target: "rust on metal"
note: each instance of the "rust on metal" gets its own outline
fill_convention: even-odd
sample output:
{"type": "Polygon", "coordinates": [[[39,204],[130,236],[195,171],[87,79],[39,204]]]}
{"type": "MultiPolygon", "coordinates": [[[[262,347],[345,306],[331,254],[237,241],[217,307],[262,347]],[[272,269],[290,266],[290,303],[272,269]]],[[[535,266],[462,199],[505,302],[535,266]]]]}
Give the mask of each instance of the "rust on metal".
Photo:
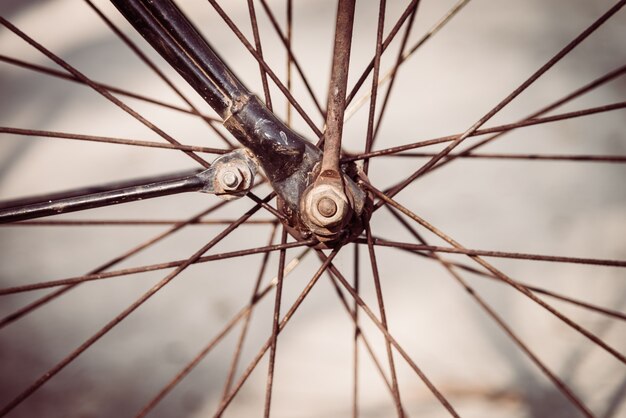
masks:
{"type": "Polygon", "coordinates": [[[322,163],[321,177],[330,177],[341,180],[339,165],[344,116],[346,101],[346,95],[353,27],[355,7],[355,0],[338,1],[338,5],[330,85],[328,96],[326,123],[326,128],[324,138],[324,155],[322,163]]]}

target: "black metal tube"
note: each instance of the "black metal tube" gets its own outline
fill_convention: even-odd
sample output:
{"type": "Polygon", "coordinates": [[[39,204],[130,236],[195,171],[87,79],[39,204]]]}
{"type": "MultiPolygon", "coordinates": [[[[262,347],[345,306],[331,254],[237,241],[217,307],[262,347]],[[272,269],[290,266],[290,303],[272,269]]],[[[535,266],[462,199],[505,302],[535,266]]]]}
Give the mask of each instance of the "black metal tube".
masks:
{"type": "Polygon", "coordinates": [[[321,157],[320,150],[292,130],[281,121],[254,95],[242,84],[172,0],[110,0],[137,30],[185,79],[223,118],[225,126],[237,140],[254,154],[274,189],[293,212],[298,210],[299,198],[308,182],[308,175],[321,157]]]}
{"type": "MultiPolygon", "coordinates": [[[[135,28],[166,60],[216,111],[223,118],[225,127],[246,147],[255,155],[273,187],[293,216],[297,214],[300,197],[308,183],[309,174],[321,159],[321,151],[289,128],[270,111],[242,84],[172,0],[110,0],[135,28]]],[[[21,200],[14,206],[8,207],[0,202],[0,224],[76,211],[166,195],[203,189],[204,181],[198,175],[155,183],[142,184],[94,193],[87,189],[80,190],[80,195],[73,194],[56,196],[45,201],[21,200]]]]}
{"type": "Polygon", "coordinates": [[[46,202],[53,200],[55,201],[65,199],[91,194],[99,193],[148,184],[170,180],[176,180],[200,173],[203,169],[194,169],[163,175],[153,176],[120,181],[78,188],[56,192],[43,194],[0,201],[0,209],[12,208],[46,202]]]}
{"type": "Polygon", "coordinates": [[[187,177],[153,183],[138,185],[130,187],[62,199],[46,201],[29,205],[10,208],[0,209],[0,223],[6,223],[72,212],[99,207],[140,200],[185,192],[197,191],[203,188],[205,182],[198,176],[194,175],[187,177]]]}
{"type": "Polygon", "coordinates": [[[232,103],[251,94],[247,88],[239,81],[176,5],[170,0],[110,0],[135,28],[166,61],[212,106],[224,120],[228,116],[232,103]]]}

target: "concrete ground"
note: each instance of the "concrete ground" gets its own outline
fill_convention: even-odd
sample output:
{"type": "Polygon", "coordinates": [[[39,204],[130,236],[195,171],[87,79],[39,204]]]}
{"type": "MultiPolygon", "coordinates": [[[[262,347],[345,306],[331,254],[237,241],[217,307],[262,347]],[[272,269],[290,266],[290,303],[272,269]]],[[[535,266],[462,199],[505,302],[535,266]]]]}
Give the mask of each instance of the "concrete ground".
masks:
{"type": "MultiPolygon", "coordinates": [[[[605,163],[465,159],[429,174],[398,195],[397,200],[468,248],[626,260],[626,165],[605,163]]],[[[382,148],[464,131],[616,2],[607,0],[499,1],[474,0],[403,66],[375,148],[382,148]]],[[[391,333],[463,417],[574,417],[579,412],[447,272],[432,261],[394,249],[376,248],[391,333]]],[[[231,316],[248,302],[262,258],[258,255],[190,267],[12,412],[14,417],[132,416],[216,334],[231,316]]],[[[352,415],[353,326],[327,277],[323,276],[278,340],[272,417],[340,417],[352,415]]],[[[159,271],[84,284],[0,331],[0,404],[5,404],[167,274],[159,271]]],[[[0,200],[194,168],[194,161],[176,151],[3,135],[0,144],[0,200]]],[[[596,415],[603,417],[625,416],[626,369],[622,363],[509,286],[466,273],[460,273],[542,361],[572,389],[596,415]]],[[[0,14],[92,78],[179,104],[180,100],[108,31],[89,7],[72,0],[35,3],[2,2],[0,14]]],[[[82,275],[165,230],[166,226],[21,227],[0,227],[0,282],[3,287],[82,275]]],[[[160,141],[155,134],[87,88],[0,63],[0,125],[160,141]]],[[[488,127],[515,121],[626,63],[626,12],[622,10],[489,122],[488,127]]],[[[624,110],[521,129],[484,148],[485,152],[555,154],[626,155],[624,110]]],[[[623,270],[616,268],[493,258],[487,260],[513,278],[617,311],[626,312],[626,284],[623,270]]],[[[208,416],[218,405],[239,330],[234,330],[153,412],[154,416],[208,416]]],[[[294,50],[322,103],[326,98],[336,2],[294,1],[294,50]]],[[[204,34],[247,85],[261,96],[258,66],[209,5],[199,1],[179,1],[204,34]]],[[[65,215],[57,219],[185,219],[218,202],[214,196],[189,194],[65,215]]],[[[225,226],[190,226],[114,267],[122,268],[190,257],[225,226]]],[[[190,116],[126,98],[122,99],[183,143],[224,146],[205,124],[190,116]]],[[[395,416],[392,399],[362,345],[359,352],[359,403],[361,417],[395,416]]],[[[626,352],[625,322],[543,296],[547,302],[621,353],[626,352]]],[[[446,412],[406,363],[395,353],[401,397],[408,416],[446,417],[446,412]]],[[[358,2],[350,86],[373,56],[378,2],[358,2]]],[[[267,361],[265,357],[224,416],[241,417],[260,416],[264,402],[267,361]]],[[[381,157],[372,161],[369,178],[382,189],[415,172],[425,159],[381,157]]],[[[274,297],[272,293],[256,308],[242,359],[240,374],[270,333],[274,297]]],[[[271,233],[269,225],[243,225],[212,249],[210,253],[266,245],[271,233]]],[[[624,76],[560,108],[557,113],[623,101],[626,93],[624,76]]],[[[285,73],[285,54],[259,4],[258,13],[266,59],[282,79],[285,73]]],[[[282,312],[286,311],[320,264],[312,253],[286,279],[282,312]]],[[[423,0],[408,44],[416,43],[454,2],[423,0]]],[[[4,28],[0,32],[0,53],[54,68],[53,64],[4,28]]],[[[371,220],[375,236],[412,243],[415,239],[384,209],[371,220]]],[[[367,122],[367,105],[346,124],[345,148],[356,153],[363,148],[367,122]]],[[[366,303],[378,312],[367,250],[360,249],[361,290],[366,303]]],[[[48,293],[41,291],[2,297],[1,317],[48,293]]],[[[251,40],[246,2],[221,2],[251,40]]],[[[384,339],[361,312],[363,330],[386,366],[384,339]]],[[[237,218],[253,204],[245,198],[215,212],[208,219],[237,218]]],[[[293,93],[320,127],[322,122],[297,75],[293,93]]],[[[349,245],[338,254],[336,264],[352,281],[355,249],[349,245]]],[[[146,46],[105,0],[95,2],[139,44],[146,46]]],[[[149,49],[145,49],[203,110],[211,111],[149,49]]],[[[388,2],[386,28],[390,28],[409,2],[388,2]]],[[[267,282],[276,275],[278,256],[273,254],[263,279],[267,282]]],[[[282,116],[286,106],[278,90],[273,87],[274,106],[282,116]]],[[[381,68],[392,66],[399,46],[393,43],[381,68]]],[[[283,1],[269,2],[282,22],[285,13],[283,1]]],[[[310,138],[311,132],[296,114],[294,126],[310,138]]],[[[416,226],[433,245],[448,245],[416,226]]],[[[452,260],[472,264],[467,257],[449,256],[452,260]]],[[[299,256],[300,248],[288,251],[287,259],[299,256]]],[[[270,214],[260,212],[254,219],[270,219],[270,214]]]]}

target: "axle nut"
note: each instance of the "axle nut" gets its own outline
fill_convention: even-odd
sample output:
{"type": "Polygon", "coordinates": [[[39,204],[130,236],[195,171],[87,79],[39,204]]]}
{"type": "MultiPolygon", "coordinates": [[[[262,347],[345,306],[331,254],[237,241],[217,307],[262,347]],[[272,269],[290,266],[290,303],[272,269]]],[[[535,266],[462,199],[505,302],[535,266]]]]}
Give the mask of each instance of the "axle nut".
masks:
{"type": "Polygon", "coordinates": [[[323,184],[315,187],[308,192],[303,201],[302,209],[312,224],[323,229],[330,228],[340,225],[347,215],[350,209],[349,202],[343,193],[331,185],[323,184]]]}

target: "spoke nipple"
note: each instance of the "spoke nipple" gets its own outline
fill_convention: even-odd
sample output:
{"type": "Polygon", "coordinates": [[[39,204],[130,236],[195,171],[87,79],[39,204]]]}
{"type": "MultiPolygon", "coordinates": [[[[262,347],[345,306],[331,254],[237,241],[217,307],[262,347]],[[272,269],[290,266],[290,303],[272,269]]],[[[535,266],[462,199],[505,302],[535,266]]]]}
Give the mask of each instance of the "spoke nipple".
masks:
{"type": "Polygon", "coordinates": [[[318,202],[317,206],[319,213],[323,216],[327,218],[333,217],[337,211],[337,205],[331,198],[327,197],[322,197],[318,202]]]}

